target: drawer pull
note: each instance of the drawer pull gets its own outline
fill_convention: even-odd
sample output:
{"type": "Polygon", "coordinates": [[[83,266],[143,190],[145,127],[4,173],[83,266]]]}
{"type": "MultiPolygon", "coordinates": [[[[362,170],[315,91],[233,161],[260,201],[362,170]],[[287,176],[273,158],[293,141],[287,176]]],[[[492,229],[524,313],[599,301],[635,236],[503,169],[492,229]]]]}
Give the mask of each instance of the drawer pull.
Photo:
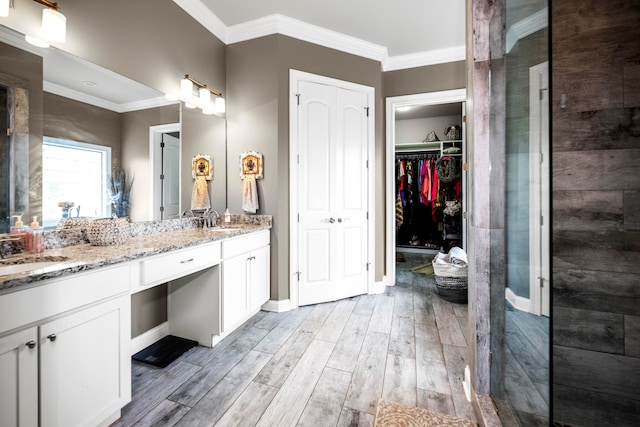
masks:
{"type": "Polygon", "coordinates": [[[30,341],[25,344],[28,348],[32,349],[35,348],[36,344],[36,342],[32,340],[30,341]]]}
{"type": "Polygon", "coordinates": [[[185,264],[193,261],[195,260],[193,258],[189,258],[191,259],[185,260],[180,261],[181,264],[185,264]]]}
{"type": "Polygon", "coordinates": [[[51,334],[47,336],[48,339],[53,342],[54,341],[58,338],[57,337],[55,334],[51,334]]]}

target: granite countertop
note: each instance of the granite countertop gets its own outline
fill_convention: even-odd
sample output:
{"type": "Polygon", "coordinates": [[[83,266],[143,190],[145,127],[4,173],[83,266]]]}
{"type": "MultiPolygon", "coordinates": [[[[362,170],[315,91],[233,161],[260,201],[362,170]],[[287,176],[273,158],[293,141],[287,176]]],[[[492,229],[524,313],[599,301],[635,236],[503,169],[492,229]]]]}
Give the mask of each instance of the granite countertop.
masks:
{"type": "Polygon", "coordinates": [[[105,266],[138,259],[210,242],[222,240],[237,236],[271,228],[270,224],[233,224],[226,227],[198,228],[136,236],[130,238],[122,244],[111,246],[94,246],[88,243],[75,245],[54,249],[49,249],[38,255],[19,254],[0,260],[0,272],[2,266],[22,263],[26,260],[30,263],[39,262],[47,262],[51,263],[36,269],[12,274],[0,275],[0,293],[4,293],[19,290],[13,288],[36,284],[40,281],[64,276],[105,266]]]}

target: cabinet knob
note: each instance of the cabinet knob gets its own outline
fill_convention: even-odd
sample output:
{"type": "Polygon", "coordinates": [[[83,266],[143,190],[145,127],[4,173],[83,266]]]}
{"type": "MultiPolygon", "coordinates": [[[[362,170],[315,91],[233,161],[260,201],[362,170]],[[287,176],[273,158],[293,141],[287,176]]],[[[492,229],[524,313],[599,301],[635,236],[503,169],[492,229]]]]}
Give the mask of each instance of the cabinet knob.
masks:
{"type": "Polygon", "coordinates": [[[57,337],[55,334],[51,334],[47,336],[48,339],[53,342],[54,341],[58,338],[57,337]]]}
{"type": "Polygon", "coordinates": [[[32,340],[30,341],[25,344],[28,348],[32,349],[35,348],[36,344],[36,342],[32,340]]]}

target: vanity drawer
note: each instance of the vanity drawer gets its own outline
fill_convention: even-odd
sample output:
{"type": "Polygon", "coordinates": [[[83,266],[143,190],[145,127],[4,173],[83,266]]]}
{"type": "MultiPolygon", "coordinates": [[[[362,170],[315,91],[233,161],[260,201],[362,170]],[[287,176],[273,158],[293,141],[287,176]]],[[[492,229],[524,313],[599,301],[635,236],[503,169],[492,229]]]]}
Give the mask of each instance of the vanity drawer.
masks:
{"type": "Polygon", "coordinates": [[[222,255],[223,259],[227,259],[243,253],[246,253],[259,248],[266,246],[270,244],[270,231],[268,230],[252,233],[222,241],[222,255]]]}
{"type": "Polygon", "coordinates": [[[128,292],[130,288],[129,275],[129,263],[109,267],[102,267],[88,272],[76,273],[61,278],[44,281],[38,286],[0,296],[0,335],[4,332],[19,327],[103,300],[128,292]]]}
{"type": "Polygon", "coordinates": [[[220,242],[214,242],[207,244],[171,252],[143,260],[140,264],[140,269],[141,279],[140,283],[143,287],[160,284],[186,275],[217,264],[220,262],[220,242]]]}

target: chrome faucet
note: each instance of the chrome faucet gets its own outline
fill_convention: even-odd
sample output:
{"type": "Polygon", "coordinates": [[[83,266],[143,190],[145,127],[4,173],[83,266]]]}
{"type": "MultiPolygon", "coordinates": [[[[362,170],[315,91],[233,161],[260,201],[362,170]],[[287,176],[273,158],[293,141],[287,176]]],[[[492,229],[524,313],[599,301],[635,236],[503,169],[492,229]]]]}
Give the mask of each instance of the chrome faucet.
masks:
{"type": "Polygon", "coordinates": [[[220,217],[220,215],[216,210],[212,209],[208,209],[204,214],[204,226],[207,227],[211,227],[215,226],[217,222],[220,217]]]}

